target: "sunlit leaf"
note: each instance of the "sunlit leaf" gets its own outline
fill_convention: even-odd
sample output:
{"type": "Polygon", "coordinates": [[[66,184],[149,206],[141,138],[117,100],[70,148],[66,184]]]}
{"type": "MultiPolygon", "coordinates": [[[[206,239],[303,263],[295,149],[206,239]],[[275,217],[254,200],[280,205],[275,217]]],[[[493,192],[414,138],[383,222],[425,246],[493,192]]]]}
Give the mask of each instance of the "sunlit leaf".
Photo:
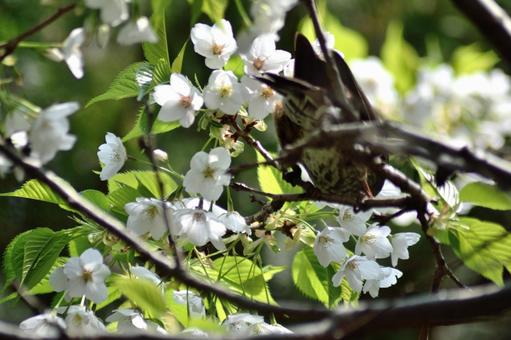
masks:
{"type": "Polygon", "coordinates": [[[107,100],[117,100],[132,97],[137,97],[139,94],[140,88],[137,81],[137,73],[141,68],[143,69],[147,68],[147,64],[142,62],[138,62],[130,65],[120,72],[112,82],[107,91],[102,94],[97,96],[93,98],[87,103],[86,108],[96,103],[107,100]]]}
{"type": "Polygon", "coordinates": [[[474,182],[466,185],[460,190],[460,197],[462,201],[476,205],[496,210],[511,210],[511,196],[499,190],[496,186],[481,182],[474,182]]]}
{"type": "MultiPolygon", "coordinates": [[[[124,186],[128,186],[135,189],[139,189],[140,185],[141,185],[151,193],[155,197],[160,197],[158,181],[156,175],[153,171],[127,171],[129,172],[119,173],[108,180],[108,184],[109,192],[112,192],[124,186]]],[[[169,175],[160,171],[159,175],[164,187],[164,195],[167,196],[177,188],[177,185],[169,175]]]]}
{"type": "Polygon", "coordinates": [[[487,71],[497,64],[499,58],[495,52],[491,51],[483,52],[477,44],[474,44],[466,46],[459,47],[452,53],[452,65],[457,74],[467,74],[479,71],[487,71]]]}
{"type": "Polygon", "coordinates": [[[152,282],[146,279],[125,277],[117,277],[112,280],[113,287],[115,287],[134,304],[154,318],[158,318],[165,312],[166,308],[165,299],[163,294],[161,288],[156,285],[152,282]]]}
{"type": "Polygon", "coordinates": [[[401,93],[404,93],[410,89],[415,83],[415,77],[419,63],[419,56],[413,47],[404,39],[403,30],[403,24],[396,22],[391,22],[387,29],[386,37],[380,53],[385,67],[393,74],[396,87],[401,93]]]}
{"type": "Polygon", "coordinates": [[[495,223],[480,220],[473,218],[464,217],[459,219],[457,227],[450,229],[450,244],[456,255],[463,261],[466,266],[501,286],[503,285],[503,270],[511,268],[511,234],[503,227],[495,223]]]}

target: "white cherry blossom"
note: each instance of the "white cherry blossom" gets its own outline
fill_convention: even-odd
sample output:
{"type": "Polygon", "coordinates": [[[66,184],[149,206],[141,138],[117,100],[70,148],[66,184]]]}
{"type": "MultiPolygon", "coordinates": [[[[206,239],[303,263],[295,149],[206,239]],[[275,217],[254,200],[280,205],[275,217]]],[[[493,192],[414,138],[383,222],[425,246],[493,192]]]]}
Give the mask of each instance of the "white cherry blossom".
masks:
{"type": "Polygon", "coordinates": [[[235,38],[234,40],[231,24],[226,20],[222,19],[211,27],[201,23],[195,24],[191,31],[191,38],[195,52],[205,57],[206,66],[211,69],[219,69],[223,67],[231,56],[237,49],[237,44],[235,38]]]}
{"type": "Polygon", "coordinates": [[[28,335],[37,337],[46,338],[57,338],[60,334],[60,330],[66,329],[66,325],[65,321],[61,318],[50,312],[49,312],[26,319],[19,324],[19,328],[28,335]]]}
{"type": "Polygon", "coordinates": [[[264,319],[262,316],[254,315],[246,313],[239,313],[237,314],[232,314],[227,316],[227,319],[224,320],[223,324],[227,329],[231,336],[246,336],[252,334],[251,327],[257,324],[264,323],[264,319]]]}
{"type": "Polygon", "coordinates": [[[379,280],[382,276],[382,272],[379,264],[372,260],[370,260],[363,256],[354,255],[344,262],[344,263],[336,274],[332,278],[332,282],[335,287],[339,287],[344,277],[347,281],[352,289],[357,292],[361,292],[363,287],[363,280],[379,280]]]}
{"type": "Polygon", "coordinates": [[[218,147],[213,149],[208,153],[201,151],[195,154],[190,161],[190,170],[186,173],[183,184],[187,192],[191,194],[199,194],[207,200],[215,201],[221,196],[224,186],[229,185],[231,177],[227,172],[231,162],[230,154],[224,147],[218,147]]]}
{"type": "Polygon", "coordinates": [[[250,10],[250,13],[254,20],[253,25],[251,28],[251,33],[255,36],[262,34],[270,34],[274,40],[278,40],[277,32],[284,26],[286,13],[297,3],[297,0],[281,0],[277,1],[273,0],[253,0],[250,10]]]}
{"type": "Polygon", "coordinates": [[[250,226],[246,224],[245,218],[235,211],[231,211],[219,214],[219,215],[216,214],[213,208],[213,213],[218,216],[221,222],[225,225],[227,229],[235,233],[244,233],[250,236],[252,232],[250,226]]]}
{"type": "Polygon", "coordinates": [[[128,2],[131,0],[110,0],[106,1],[104,0],[85,0],[85,4],[87,7],[100,10],[100,15],[103,22],[112,26],[116,26],[125,21],[129,18],[129,13],[128,2]]]}
{"type": "Polygon", "coordinates": [[[404,260],[409,259],[408,247],[413,245],[417,243],[420,239],[420,235],[416,233],[410,232],[404,233],[399,233],[392,235],[390,239],[393,249],[391,255],[392,265],[395,266],[397,265],[399,258],[404,260]]]}
{"type": "Polygon", "coordinates": [[[96,303],[100,303],[106,299],[108,294],[107,288],[104,281],[110,274],[109,268],[103,264],[103,258],[100,252],[95,249],[89,248],[78,257],[71,257],[63,267],[59,268],[52,273],[50,277],[50,284],[57,292],[66,291],[66,298],[79,297],[85,296],[96,303]]]}
{"type": "Polygon", "coordinates": [[[222,240],[222,236],[226,234],[226,227],[213,213],[205,211],[201,209],[182,209],[174,212],[172,220],[172,228],[175,235],[197,246],[203,246],[209,242],[210,242],[219,250],[225,249],[225,246],[222,240]]]}
{"type": "Polygon", "coordinates": [[[106,322],[117,322],[117,332],[124,334],[156,333],[163,334],[168,334],[165,330],[155,322],[149,320],[145,320],[142,314],[138,311],[133,309],[128,309],[120,308],[113,311],[113,314],[106,318],[106,322]]]}
{"type": "Polygon", "coordinates": [[[161,106],[158,116],[158,119],[166,122],[179,120],[183,127],[190,127],[194,121],[196,111],[200,109],[204,102],[203,98],[198,90],[191,83],[188,78],[181,74],[173,73],[170,78],[170,85],[157,85],[154,90],[153,97],[156,102],[161,106]]]}
{"type": "Polygon", "coordinates": [[[395,268],[389,267],[381,267],[381,278],[374,280],[367,280],[364,284],[363,289],[363,293],[369,292],[370,296],[374,298],[378,296],[380,288],[387,288],[397,283],[397,279],[401,277],[403,273],[395,268]]]}
{"type": "Polygon", "coordinates": [[[365,59],[354,60],[350,62],[351,69],[356,79],[372,105],[385,115],[390,115],[395,111],[399,100],[398,94],[394,84],[394,80],[392,74],[385,68],[380,59],[374,57],[370,57],[365,59]]]}
{"type": "Polygon", "coordinates": [[[230,71],[217,70],[212,72],[209,78],[208,83],[204,90],[204,98],[206,106],[210,109],[219,110],[226,114],[233,115],[237,113],[243,104],[243,92],[242,87],[235,75],[230,71]]]}
{"type": "Polygon", "coordinates": [[[151,26],[148,17],[142,16],[135,20],[127,23],[120,31],[117,37],[117,42],[122,45],[128,45],[140,43],[144,42],[155,43],[158,41],[158,38],[151,26]]]}
{"type": "Polygon", "coordinates": [[[228,329],[229,335],[239,337],[243,336],[258,335],[285,334],[292,334],[293,332],[279,324],[271,325],[265,322],[263,317],[246,313],[230,314],[222,324],[228,329]]]}
{"type": "Polygon", "coordinates": [[[248,113],[251,118],[258,120],[262,120],[269,114],[275,111],[275,106],[282,101],[282,96],[277,93],[267,85],[259,81],[245,76],[241,79],[241,83],[244,87],[244,91],[245,101],[248,102],[248,113]]]}
{"type": "Polygon", "coordinates": [[[241,56],[245,64],[245,73],[251,75],[258,75],[266,72],[277,73],[283,70],[284,66],[288,63],[291,58],[291,54],[289,52],[282,50],[277,50],[274,39],[269,35],[261,35],[254,40],[248,53],[241,56]]]}
{"type": "Polygon", "coordinates": [[[70,150],[74,145],[76,138],[75,136],[68,134],[70,126],[67,117],[79,109],[78,103],[74,102],[66,102],[68,103],[55,104],[42,111],[33,123],[29,133],[29,138],[32,150],[31,156],[44,164],[53,159],[59,150],[70,150]]]}
{"type": "Polygon", "coordinates": [[[67,315],[65,319],[67,327],[67,334],[72,337],[77,337],[92,336],[97,335],[102,333],[106,333],[106,329],[104,325],[101,320],[96,317],[92,311],[84,309],[86,307],[74,305],[76,306],[70,306],[67,312],[67,315]]]}
{"type": "Polygon", "coordinates": [[[374,259],[385,258],[391,255],[393,249],[388,237],[390,235],[391,231],[389,227],[385,226],[380,227],[376,225],[371,225],[364,234],[360,236],[356,244],[355,251],[356,255],[365,254],[368,259],[374,259]]]}
{"type": "Polygon", "coordinates": [[[112,133],[107,132],[105,139],[106,143],[99,146],[97,154],[99,161],[104,165],[100,173],[100,180],[107,180],[113,176],[122,168],[128,157],[124,146],[121,139],[112,133]]]}
{"type": "Polygon", "coordinates": [[[202,301],[202,298],[191,291],[186,290],[173,291],[173,298],[176,303],[184,305],[188,307],[189,313],[191,317],[198,318],[202,318],[206,316],[205,308],[202,301]]]}
{"type": "Polygon", "coordinates": [[[366,223],[370,218],[372,214],[372,210],[362,211],[355,213],[352,207],[342,205],[338,205],[337,207],[339,211],[338,220],[340,227],[344,230],[353,235],[358,236],[362,235],[366,232],[367,228],[366,223]]]}
{"type": "Polygon", "coordinates": [[[314,252],[320,263],[323,267],[327,267],[332,262],[342,262],[347,256],[347,252],[343,244],[345,242],[349,240],[349,236],[341,228],[325,227],[316,237],[314,244],[314,252]]]}
{"type": "MultiPolygon", "coordinates": [[[[128,229],[133,231],[138,235],[150,234],[153,239],[160,240],[167,230],[164,213],[170,214],[168,210],[170,206],[165,202],[152,198],[148,198],[138,197],[135,202],[130,202],[125,205],[125,210],[129,216],[126,225],[128,229]]],[[[168,221],[170,221],[170,215],[167,215],[168,221]]]]}
{"type": "Polygon", "coordinates": [[[85,32],[83,28],[77,28],[72,30],[68,36],[63,43],[61,48],[52,48],[47,51],[47,57],[53,60],[58,62],[65,61],[68,67],[74,76],[78,79],[82,78],[84,73],[83,70],[84,63],[83,59],[83,55],[81,51],[81,46],[85,40],[85,32]]]}
{"type": "Polygon", "coordinates": [[[161,278],[155,273],[144,267],[140,266],[132,266],[130,269],[130,275],[137,278],[140,278],[148,280],[152,282],[156,285],[160,285],[162,282],[161,278]]]}

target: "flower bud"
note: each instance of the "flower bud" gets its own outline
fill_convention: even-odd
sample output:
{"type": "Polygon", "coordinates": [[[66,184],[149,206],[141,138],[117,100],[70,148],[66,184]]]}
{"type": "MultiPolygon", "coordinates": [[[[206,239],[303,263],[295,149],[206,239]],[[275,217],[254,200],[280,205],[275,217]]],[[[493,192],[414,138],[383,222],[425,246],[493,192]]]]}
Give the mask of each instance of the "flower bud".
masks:
{"type": "Polygon", "coordinates": [[[160,149],[157,149],[153,150],[153,156],[156,161],[162,162],[166,162],[168,159],[168,154],[164,151],[160,149]]]}

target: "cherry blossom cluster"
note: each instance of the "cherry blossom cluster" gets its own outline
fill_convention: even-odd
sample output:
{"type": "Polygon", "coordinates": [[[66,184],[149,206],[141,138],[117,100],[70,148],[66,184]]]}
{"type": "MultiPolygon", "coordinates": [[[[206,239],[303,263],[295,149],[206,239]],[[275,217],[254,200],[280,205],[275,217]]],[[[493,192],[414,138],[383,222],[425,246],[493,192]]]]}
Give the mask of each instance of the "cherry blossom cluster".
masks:
{"type": "MultiPolygon", "coordinates": [[[[102,321],[85,303],[85,299],[89,299],[92,303],[99,304],[107,299],[107,287],[105,280],[111,275],[111,271],[104,263],[104,258],[98,250],[89,248],[78,257],[71,257],[63,266],[53,271],[50,277],[50,284],[56,292],[64,292],[64,299],[71,304],[64,306],[60,302],[53,310],[30,318],[20,323],[20,329],[28,335],[39,337],[57,337],[63,331],[69,336],[73,337],[96,336],[107,333],[107,330],[126,335],[153,333],[152,334],[168,335],[167,331],[158,323],[152,320],[146,319],[140,310],[126,306],[113,310],[111,314],[102,321]],[[73,298],[81,298],[80,305],[73,304],[73,298]],[[106,327],[105,322],[111,324],[106,327]]],[[[231,336],[248,335],[287,334],[292,332],[279,324],[271,325],[266,323],[261,316],[241,313],[229,315],[222,325],[226,332],[231,336]]],[[[201,297],[189,290],[172,290],[172,299],[176,303],[187,307],[189,317],[198,319],[206,317],[206,311],[201,297]]],[[[147,280],[162,288],[162,292],[166,289],[165,284],[157,274],[142,266],[131,266],[127,275],[133,278],[147,280]]],[[[196,328],[188,328],[181,331],[180,335],[208,337],[208,333],[196,328]]]]}
{"type": "MultiPolygon", "coordinates": [[[[104,23],[98,29],[97,39],[100,45],[104,46],[108,42],[110,34],[110,27],[115,27],[125,23],[117,35],[117,42],[122,45],[128,45],[146,42],[154,43],[158,41],[158,37],[153,30],[147,17],[143,16],[130,20],[129,5],[130,0],[112,0],[108,1],[98,0],[85,0],[85,6],[94,10],[99,10],[101,21],[104,23]]],[[[86,30],[81,27],[73,29],[60,48],[52,48],[47,51],[47,56],[51,59],[58,62],[63,61],[65,62],[74,76],[79,79],[83,77],[84,73],[84,62],[81,47],[86,38],[86,30]]]]}
{"type": "Polygon", "coordinates": [[[376,224],[368,224],[372,211],[367,211],[355,213],[352,207],[335,205],[339,212],[337,220],[339,226],[327,226],[317,234],[314,244],[314,252],[321,266],[328,267],[332,262],[339,266],[337,273],[332,278],[332,284],[337,287],[341,285],[342,280],[346,279],[352,289],[357,292],[369,293],[373,297],[377,297],[381,288],[387,288],[397,283],[397,279],[401,277],[403,273],[396,268],[399,259],[409,259],[408,247],[417,243],[421,237],[418,233],[408,232],[391,234],[391,229],[387,226],[380,226],[376,224]],[[378,259],[390,258],[392,267],[382,266],[375,261],[378,259]],[[352,239],[356,242],[354,253],[345,248],[344,244],[352,239]]]}
{"type": "Polygon", "coordinates": [[[406,112],[405,121],[416,126],[434,131],[438,134],[450,136],[452,141],[461,146],[468,145],[483,148],[499,149],[504,146],[506,137],[510,135],[511,127],[511,120],[508,113],[511,107],[511,78],[498,69],[488,72],[478,72],[457,76],[450,65],[442,64],[434,68],[422,68],[419,72],[417,85],[406,97],[403,104],[403,112],[406,112]]]}
{"type": "MultiPolygon", "coordinates": [[[[21,112],[14,112],[7,116],[4,123],[5,136],[19,152],[26,153],[26,149],[30,150],[27,161],[36,165],[40,165],[45,164],[52,160],[60,150],[71,150],[77,138],[69,133],[70,126],[68,116],[79,110],[79,104],[75,102],[66,102],[68,103],[55,104],[43,110],[39,110],[37,117],[30,119],[21,112]]],[[[11,162],[4,157],[0,155],[0,176],[2,177],[13,168],[11,162]]],[[[22,180],[24,176],[21,169],[14,169],[19,180],[22,180]]]]}

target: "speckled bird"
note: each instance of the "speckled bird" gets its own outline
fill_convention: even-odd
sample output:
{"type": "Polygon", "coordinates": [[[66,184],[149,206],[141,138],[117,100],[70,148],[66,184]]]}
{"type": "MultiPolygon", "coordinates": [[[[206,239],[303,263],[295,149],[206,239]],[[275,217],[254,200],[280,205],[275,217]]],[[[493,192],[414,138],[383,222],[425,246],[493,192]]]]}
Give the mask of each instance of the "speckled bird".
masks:
{"type": "MultiPolygon", "coordinates": [[[[352,115],[343,114],[342,110],[333,103],[332,96],[333,90],[327,75],[327,66],[324,60],[317,54],[306,37],[298,34],[295,41],[295,60],[294,77],[288,77],[267,73],[259,79],[284,96],[283,108],[274,115],[276,129],[282,149],[300,140],[316,130],[326,121],[332,124],[341,124],[356,121],[373,121],[379,119],[354,77],[347,64],[340,53],[334,51],[333,56],[338,68],[345,91],[345,100],[352,108],[352,115]]],[[[304,151],[300,162],[306,169],[312,180],[315,187],[325,193],[331,193],[358,202],[364,198],[376,195],[382,188],[384,179],[374,173],[365,165],[356,161],[346,148],[342,149],[332,141],[332,146],[327,148],[309,148],[304,151]]]]}

